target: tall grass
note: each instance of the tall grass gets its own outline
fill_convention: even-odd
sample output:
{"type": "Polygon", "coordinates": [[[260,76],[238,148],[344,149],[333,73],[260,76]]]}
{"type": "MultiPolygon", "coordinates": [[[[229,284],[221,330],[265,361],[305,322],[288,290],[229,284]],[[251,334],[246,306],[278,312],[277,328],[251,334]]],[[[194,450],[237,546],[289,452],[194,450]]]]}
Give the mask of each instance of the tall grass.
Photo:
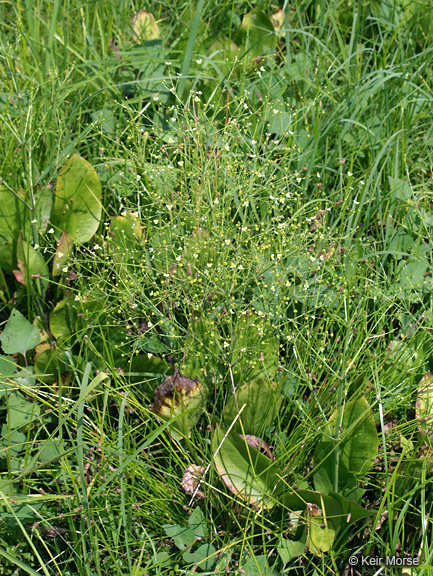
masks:
{"type": "MultiPolygon", "coordinates": [[[[0,8],[2,181],[12,192],[28,191],[28,211],[38,212],[42,190],[52,190],[61,165],[76,150],[96,167],[104,188],[104,217],[96,240],[77,250],[70,266],[77,275],[68,288],[51,285],[46,296],[18,300],[13,276],[4,273],[0,283],[3,321],[16,301],[29,320],[38,315],[47,330],[49,314],[60,298],[69,295],[80,308],[81,325],[68,341],[70,374],[53,385],[43,385],[26,372],[12,384],[41,408],[20,437],[8,435],[7,418],[12,408],[2,399],[0,461],[0,574],[145,575],[192,574],[196,569],[168,537],[164,525],[187,525],[187,518],[198,505],[204,514],[205,541],[218,550],[214,570],[224,573],[277,574],[284,568],[276,547],[291,529],[282,510],[262,514],[226,490],[211,466],[201,486],[205,499],[192,501],[179,487],[188,465],[205,466],[212,460],[211,435],[232,392],[229,359],[238,317],[253,310],[267,319],[280,345],[278,378],[285,397],[277,421],[266,437],[290,487],[311,482],[314,466],[312,456],[328,417],[347,401],[365,395],[373,408],[380,440],[379,457],[365,484],[364,505],[376,513],[338,538],[330,553],[320,557],[307,553],[284,567],[285,574],[347,573],[350,554],[386,556],[400,551],[420,557],[425,567],[413,573],[425,574],[431,561],[431,438],[423,433],[414,411],[420,378],[432,369],[431,182],[432,47],[400,2],[377,2],[373,12],[365,2],[299,1],[286,10],[276,52],[252,64],[245,53],[232,60],[211,45],[223,34],[231,40],[254,3],[233,1],[175,5],[164,1],[146,5],[161,27],[161,43],[135,44],[131,17],[142,7],[129,2],[67,2],[4,2],[0,8]],[[164,357],[179,366],[188,358],[222,358],[224,369],[202,374],[210,395],[207,406],[189,441],[176,441],[149,409],[154,390],[165,377],[151,366],[164,357]],[[131,254],[111,240],[109,218],[132,212],[143,226],[143,236],[131,254]],[[204,317],[213,328],[210,337],[194,332],[195,318],[204,317]],[[147,348],[150,341],[164,344],[162,350],[147,348]]],[[[47,257],[57,249],[41,223],[32,225],[29,241],[47,245],[47,257]]],[[[264,1],[262,7],[270,16],[279,6],[264,1]]]]}

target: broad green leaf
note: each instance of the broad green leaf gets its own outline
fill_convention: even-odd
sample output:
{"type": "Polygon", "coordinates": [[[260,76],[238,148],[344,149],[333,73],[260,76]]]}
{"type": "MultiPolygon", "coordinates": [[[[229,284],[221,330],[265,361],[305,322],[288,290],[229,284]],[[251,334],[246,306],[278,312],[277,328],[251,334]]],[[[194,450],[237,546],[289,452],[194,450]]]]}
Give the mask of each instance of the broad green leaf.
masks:
{"type": "Polygon", "coordinates": [[[12,273],[15,268],[16,270],[16,242],[10,240],[0,245],[0,267],[7,272],[12,273]]]}
{"type": "Polygon", "coordinates": [[[8,425],[11,430],[19,429],[27,425],[33,420],[39,416],[40,412],[40,406],[34,402],[28,400],[19,392],[14,392],[9,395],[8,410],[8,425]]]}
{"type": "Polygon", "coordinates": [[[18,282],[28,287],[31,285],[34,277],[40,277],[45,287],[48,282],[49,274],[48,267],[42,254],[38,251],[29,243],[23,240],[20,234],[17,244],[17,260],[19,271],[14,271],[14,274],[18,282]]]}
{"type": "Polygon", "coordinates": [[[346,497],[339,493],[332,492],[328,495],[340,504],[342,512],[342,518],[341,522],[342,526],[351,524],[360,520],[376,514],[376,510],[372,509],[366,510],[356,502],[346,497]]]}
{"type": "Polygon", "coordinates": [[[413,194],[412,189],[409,183],[401,179],[392,177],[393,176],[388,176],[389,184],[392,193],[395,198],[402,201],[406,202],[413,198],[413,194]]]}
{"type": "Polygon", "coordinates": [[[10,458],[15,458],[21,452],[25,449],[26,445],[27,436],[23,433],[15,429],[9,430],[7,425],[3,424],[1,431],[0,444],[0,458],[4,457],[8,454],[10,458]]]}
{"type": "Polygon", "coordinates": [[[322,556],[322,553],[330,551],[334,543],[339,522],[334,525],[333,521],[327,518],[326,514],[316,505],[309,505],[307,508],[307,538],[306,547],[312,552],[318,556],[322,556]]]}
{"type": "Polygon", "coordinates": [[[111,218],[110,231],[110,237],[112,238],[112,242],[121,249],[135,249],[137,239],[143,238],[143,229],[140,221],[138,217],[129,212],[128,212],[123,216],[115,216],[111,218]]]}
{"type": "Polygon", "coordinates": [[[253,59],[265,54],[274,52],[276,44],[276,39],[275,30],[271,20],[260,8],[256,7],[244,16],[241,27],[235,35],[234,40],[237,46],[247,53],[247,58],[253,59]]]}
{"type": "Polygon", "coordinates": [[[223,77],[231,72],[239,56],[239,49],[233,41],[225,36],[221,36],[214,41],[209,47],[207,53],[210,59],[217,67],[223,77]]]}
{"type": "MultiPolygon", "coordinates": [[[[342,407],[343,413],[341,424],[342,431],[340,435],[339,447],[340,457],[346,466],[348,470],[357,476],[364,476],[374,464],[378,451],[378,437],[376,429],[373,411],[364,397],[348,402],[342,407]]],[[[322,442],[328,442],[332,444],[332,439],[338,431],[339,422],[337,421],[338,411],[335,411],[329,420],[326,428],[326,432],[322,438],[322,442]]]]}
{"type": "Polygon", "coordinates": [[[187,551],[183,553],[183,559],[187,562],[197,564],[199,569],[202,571],[208,572],[212,570],[217,560],[216,555],[216,550],[212,544],[205,544],[200,545],[194,552],[187,551]]]}
{"type": "Polygon", "coordinates": [[[14,309],[11,314],[1,335],[0,334],[0,339],[3,350],[6,354],[14,354],[19,353],[23,355],[28,351],[34,348],[42,340],[38,329],[29,322],[18,310],[14,309]]]}
{"type": "Polygon", "coordinates": [[[183,347],[184,356],[181,365],[181,369],[184,374],[190,377],[197,378],[210,378],[221,371],[222,367],[220,358],[222,353],[218,328],[212,321],[203,316],[201,318],[192,320],[188,328],[188,334],[183,347]]]}
{"type": "Polygon", "coordinates": [[[149,353],[156,354],[165,354],[170,351],[170,348],[163,342],[158,338],[154,336],[145,336],[145,335],[135,340],[134,345],[135,349],[145,351],[149,353]]]}
{"type": "Polygon", "coordinates": [[[74,331],[75,322],[77,311],[71,298],[65,298],[57,303],[57,304],[49,316],[49,324],[52,335],[59,343],[61,341],[63,346],[69,341],[74,331]]]}
{"type": "MultiPolygon", "coordinates": [[[[307,508],[307,505],[315,505],[325,514],[328,520],[332,520],[333,524],[337,526],[344,516],[340,502],[333,496],[314,491],[301,489],[295,492],[289,492],[285,490],[285,486],[281,485],[278,491],[278,500],[288,509],[292,511],[299,511],[307,508]]],[[[348,501],[344,497],[343,501],[348,501]]]]}
{"type": "Polygon", "coordinates": [[[16,193],[4,186],[0,184],[0,244],[9,241],[16,240],[20,231],[30,230],[30,221],[28,208],[25,203],[25,199],[23,193],[16,193]]]}
{"type": "Polygon", "coordinates": [[[61,455],[63,451],[62,446],[62,440],[58,438],[52,438],[44,441],[39,449],[37,457],[39,462],[45,462],[53,460],[57,458],[61,455]]]}
{"type": "Polygon", "coordinates": [[[176,366],[174,376],[167,376],[163,383],[156,388],[152,408],[154,413],[160,418],[165,421],[177,418],[170,426],[170,432],[176,437],[189,436],[192,428],[197,422],[205,408],[207,393],[205,388],[201,382],[197,379],[188,378],[182,375],[176,366]]]}
{"type": "Polygon", "coordinates": [[[68,370],[68,363],[66,354],[63,350],[50,348],[35,356],[34,365],[34,370],[35,374],[40,381],[46,384],[51,384],[58,380],[59,376],[68,370]]]}
{"type": "Polygon", "coordinates": [[[73,252],[74,243],[72,239],[67,232],[63,232],[59,241],[57,249],[55,255],[53,259],[52,271],[52,275],[55,276],[60,275],[63,271],[63,267],[66,266],[73,252]]]}
{"type": "Polygon", "coordinates": [[[242,563],[242,568],[243,572],[249,576],[271,576],[272,572],[269,571],[266,555],[253,555],[246,560],[246,562],[242,563]]]}
{"type": "Polygon", "coordinates": [[[112,218],[109,233],[111,250],[116,266],[116,271],[119,276],[127,272],[127,266],[131,265],[135,267],[137,259],[141,257],[138,241],[143,235],[142,225],[137,217],[127,212],[125,216],[116,216],[112,218]]]}
{"type": "Polygon", "coordinates": [[[14,389],[14,384],[7,381],[7,379],[14,375],[16,368],[16,364],[12,358],[8,356],[0,356],[0,399],[10,390],[14,389]]]}
{"type": "Polygon", "coordinates": [[[48,186],[47,186],[38,190],[37,195],[35,210],[35,215],[37,222],[37,228],[41,233],[45,233],[46,230],[49,223],[49,220],[51,213],[54,199],[52,189],[48,186]]]}
{"type": "Polygon", "coordinates": [[[260,317],[254,313],[240,316],[234,331],[233,342],[232,365],[233,373],[236,378],[244,382],[258,378],[265,378],[273,380],[277,372],[279,361],[279,351],[278,342],[269,323],[265,319],[260,317]]]}
{"type": "Polygon", "coordinates": [[[397,269],[396,279],[397,283],[396,288],[400,287],[405,290],[419,290],[425,283],[425,277],[429,270],[429,267],[423,261],[417,260],[402,260],[397,269]]]}
{"type": "Polygon", "coordinates": [[[191,528],[187,528],[176,524],[168,524],[162,526],[166,534],[170,538],[172,538],[176,546],[181,550],[183,550],[188,547],[191,546],[196,539],[194,532],[191,528]]]}
{"type": "Polygon", "coordinates": [[[196,538],[204,538],[206,535],[206,520],[200,507],[196,507],[193,511],[188,520],[188,524],[189,528],[193,530],[196,538]]]}
{"type": "MultiPolygon", "coordinates": [[[[246,405],[240,417],[245,434],[255,435],[261,437],[264,431],[272,425],[279,411],[281,403],[281,394],[277,386],[277,384],[265,379],[254,379],[239,387],[236,392],[236,398],[233,394],[225,406],[223,413],[223,419],[227,427],[233,422],[237,415],[238,411],[244,404],[246,405]]],[[[238,419],[233,429],[237,432],[241,433],[243,429],[238,419]]]]}
{"type": "MultiPolygon", "coordinates": [[[[314,466],[313,477],[315,490],[322,493],[328,494],[336,489],[335,483],[337,476],[337,466],[336,451],[333,442],[319,442],[314,453],[314,466]]],[[[346,495],[350,497],[350,493],[357,488],[357,482],[354,474],[350,472],[342,459],[338,459],[338,492],[346,495]]]]}
{"type": "Polygon", "coordinates": [[[90,240],[96,232],[100,223],[102,206],[101,201],[101,185],[95,169],[83,158],[75,153],[61,170],[57,182],[56,193],[51,221],[60,233],[67,232],[76,244],[81,244],[90,240]]]}
{"type": "Polygon", "coordinates": [[[221,447],[214,458],[216,470],[226,486],[231,492],[243,500],[256,506],[271,509],[274,505],[274,500],[271,495],[279,482],[279,468],[275,463],[260,452],[247,444],[246,440],[231,431],[225,438],[226,430],[217,426],[213,434],[212,441],[212,450],[214,454],[222,442],[221,447]]]}
{"type": "Polygon", "coordinates": [[[142,388],[145,393],[152,395],[155,388],[155,383],[162,383],[165,376],[174,374],[173,366],[171,365],[163,359],[155,356],[149,356],[145,354],[142,355],[134,355],[128,363],[125,369],[125,376],[129,376],[131,382],[143,384],[142,388]]]}
{"type": "Polygon", "coordinates": [[[8,378],[13,375],[15,371],[17,366],[15,362],[11,357],[7,356],[0,356],[0,380],[7,378],[8,378]]]}
{"type": "Polygon", "coordinates": [[[144,42],[157,39],[160,37],[160,32],[158,24],[155,19],[153,15],[149,12],[143,9],[136,13],[132,19],[133,39],[136,42],[144,42]]]}
{"type": "Polygon", "coordinates": [[[185,264],[190,264],[193,270],[196,268],[203,271],[208,264],[215,263],[218,255],[218,247],[215,239],[205,228],[197,227],[193,231],[186,244],[182,257],[184,265],[183,269],[185,273],[185,264]]]}
{"type": "Polygon", "coordinates": [[[325,494],[315,491],[302,489],[295,492],[291,492],[285,491],[283,484],[278,491],[277,499],[289,510],[296,511],[306,508],[307,503],[314,504],[325,512],[327,519],[331,519],[334,525],[341,523],[341,526],[347,526],[361,519],[374,515],[376,511],[372,509],[366,510],[357,503],[338,493],[332,492],[325,494]]]}
{"type": "Polygon", "coordinates": [[[428,373],[423,376],[419,384],[415,410],[417,420],[425,419],[427,422],[431,422],[426,426],[430,429],[433,416],[433,373],[428,373]]]}
{"type": "Polygon", "coordinates": [[[294,559],[304,554],[306,545],[306,540],[292,540],[280,538],[279,543],[277,546],[277,550],[284,565],[288,563],[294,559]]]}
{"type": "Polygon", "coordinates": [[[114,134],[116,130],[116,117],[112,109],[105,107],[91,113],[91,117],[93,122],[97,124],[102,132],[108,134],[114,134]]]}

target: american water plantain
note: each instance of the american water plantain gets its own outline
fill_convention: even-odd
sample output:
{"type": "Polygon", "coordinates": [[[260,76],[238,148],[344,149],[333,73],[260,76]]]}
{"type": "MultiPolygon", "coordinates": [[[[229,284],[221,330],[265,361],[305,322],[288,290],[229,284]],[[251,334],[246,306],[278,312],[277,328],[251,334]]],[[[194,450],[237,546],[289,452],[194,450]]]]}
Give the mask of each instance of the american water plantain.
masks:
{"type": "Polygon", "coordinates": [[[174,374],[166,377],[163,383],[155,389],[153,403],[151,406],[152,411],[160,418],[165,421],[178,417],[170,426],[170,432],[175,438],[179,439],[184,436],[189,437],[192,428],[198,420],[205,407],[207,393],[205,388],[199,379],[186,377],[181,374],[178,367],[175,367],[174,374]]]}

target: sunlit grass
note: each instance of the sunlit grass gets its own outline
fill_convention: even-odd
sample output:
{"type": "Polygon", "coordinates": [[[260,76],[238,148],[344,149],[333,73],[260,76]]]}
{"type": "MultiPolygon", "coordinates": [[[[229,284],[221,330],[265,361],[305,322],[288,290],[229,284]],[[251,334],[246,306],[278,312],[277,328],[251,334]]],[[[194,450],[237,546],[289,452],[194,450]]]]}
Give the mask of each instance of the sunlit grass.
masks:
{"type": "MultiPolygon", "coordinates": [[[[431,438],[414,412],[420,378],[432,369],[431,316],[431,46],[399,3],[383,1],[374,13],[343,11],[339,2],[299,2],[289,10],[278,38],[277,56],[268,53],[260,62],[228,62],[209,46],[222,33],[231,39],[252,5],[246,2],[204,4],[200,28],[191,5],[148,4],[163,32],[161,44],[142,47],[133,41],[131,19],[139,7],[126,2],[83,4],[69,2],[4,4],[1,9],[0,111],[3,148],[1,179],[13,192],[25,191],[33,225],[21,233],[51,263],[58,245],[40,207],[43,192],[53,193],[60,167],[76,151],[96,168],[104,190],[103,214],[99,231],[91,241],[77,249],[58,282],[51,282],[45,297],[26,294],[9,271],[1,276],[2,320],[16,304],[31,321],[36,315],[48,331],[51,311],[65,297],[76,315],[73,334],[57,343],[68,351],[69,372],[54,387],[19,378],[15,386],[43,408],[16,452],[6,443],[7,458],[0,457],[1,576],[15,573],[76,574],[190,574],[194,571],[162,526],[182,524],[198,505],[205,517],[205,539],[219,552],[213,570],[262,574],[280,573],[284,566],[276,548],[290,530],[288,514],[277,506],[267,515],[228,492],[211,466],[202,482],[203,499],[192,499],[179,488],[184,472],[189,465],[207,467],[212,459],[211,436],[232,393],[231,361],[238,319],[253,313],[267,322],[279,345],[278,381],[284,398],[278,418],[265,434],[288,486],[311,485],[314,467],[312,457],[328,417],[345,402],[365,395],[375,415],[380,445],[377,461],[364,483],[363,507],[376,510],[372,517],[349,528],[322,557],[307,553],[285,566],[285,572],[304,574],[344,573],[350,554],[391,555],[397,550],[431,563],[431,438]],[[163,371],[150,371],[151,362],[166,359],[165,367],[186,365],[193,357],[202,366],[209,399],[190,440],[176,441],[150,410],[153,392],[164,377],[163,371]],[[128,217],[139,229],[133,242],[115,237],[112,217],[128,217]],[[11,505],[11,498],[49,495],[24,513],[11,505]],[[210,324],[209,334],[193,333],[200,317],[210,324]],[[91,379],[106,372],[108,377],[91,390],[91,379]]],[[[6,426],[7,402],[1,404],[0,422],[6,426]]],[[[262,8],[270,15],[279,7],[267,2],[262,8]]]]}

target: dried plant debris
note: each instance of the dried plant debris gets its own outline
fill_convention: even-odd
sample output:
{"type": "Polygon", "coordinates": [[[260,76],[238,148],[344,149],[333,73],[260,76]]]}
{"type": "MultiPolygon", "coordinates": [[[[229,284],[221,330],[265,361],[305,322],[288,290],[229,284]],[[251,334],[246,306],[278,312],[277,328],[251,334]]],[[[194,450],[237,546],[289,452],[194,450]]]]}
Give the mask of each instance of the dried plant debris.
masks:
{"type": "Polygon", "coordinates": [[[265,441],[258,437],[253,435],[247,435],[237,434],[241,437],[244,438],[248,445],[259,451],[273,461],[275,461],[275,458],[269,445],[265,441]]]}
{"type": "Polygon", "coordinates": [[[204,498],[204,494],[201,490],[197,489],[205,471],[205,468],[202,466],[191,465],[186,468],[182,478],[181,485],[180,485],[182,489],[187,495],[191,496],[195,495],[199,498],[204,498]]]}
{"type": "Polygon", "coordinates": [[[205,407],[207,394],[205,388],[198,378],[189,378],[181,374],[178,367],[175,367],[174,374],[165,378],[164,382],[155,389],[153,403],[151,406],[152,411],[160,418],[165,421],[176,418],[170,427],[170,432],[177,438],[184,436],[189,436],[192,428],[198,420],[205,407]]]}

